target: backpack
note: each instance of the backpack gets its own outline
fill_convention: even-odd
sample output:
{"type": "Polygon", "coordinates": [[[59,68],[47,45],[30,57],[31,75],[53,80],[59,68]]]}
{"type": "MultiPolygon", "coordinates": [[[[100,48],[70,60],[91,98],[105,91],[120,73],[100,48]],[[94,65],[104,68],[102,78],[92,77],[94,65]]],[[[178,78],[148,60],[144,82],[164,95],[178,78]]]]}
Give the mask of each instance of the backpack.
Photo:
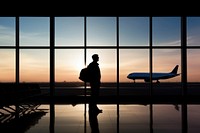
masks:
{"type": "Polygon", "coordinates": [[[89,75],[89,71],[87,67],[82,69],[81,70],[79,75],[79,79],[85,82],[89,82],[90,80],[89,75]]]}

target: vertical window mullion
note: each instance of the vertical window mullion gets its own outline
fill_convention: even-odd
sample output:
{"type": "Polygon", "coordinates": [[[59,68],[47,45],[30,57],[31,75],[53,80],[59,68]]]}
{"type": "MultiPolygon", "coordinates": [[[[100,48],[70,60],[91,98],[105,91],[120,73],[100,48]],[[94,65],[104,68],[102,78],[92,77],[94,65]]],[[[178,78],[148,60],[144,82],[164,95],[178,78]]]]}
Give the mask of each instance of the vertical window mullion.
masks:
{"type": "Polygon", "coordinates": [[[117,34],[116,32],[116,37],[117,41],[116,39],[117,46],[117,50],[116,55],[117,53],[116,57],[117,55],[117,101],[118,99],[117,104],[117,133],[119,133],[119,17],[116,17],[116,30],[117,34]]]}
{"type": "Polygon", "coordinates": [[[52,15],[50,18],[50,95],[53,96],[54,96],[55,92],[55,19],[52,15]]]}
{"type": "Polygon", "coordinates": [[[153,94],[152,81],[152,60],[153,62],[152,55],[152,40],[153,42],[152,37],[152,17],[149,17],[149,64],[150,78],[150,96],[154,95],[153,94]]]}
{"type": "Polygon", "coordinates": [[[16,63],[15,78],[15,82],[18,83],[19,83],[19,17],[16,17],[16,22],[15,20],[16,24],[16,32],[15,30],[16,35],[15,37],[16,43],[15,41],[16,44],[15,45],[16,55],[15,59],[16,57],[16,63]]]}
{"type": "MultiPolygon", "coordinates": [[[[54,16],[50,16],[50,95],[51,99],[53,99],[55,94],[55,18],[54,16]]],[[[54,132],[55,126],[55,106],[54,102],[50,101],[50,121],[49,126],[51,131],[54,132]]]]}
{"type": "Polygon", "coordinates": [[[119,96],[119,18],[118,16],[116,20],[117,20],[116,28],[117,28],[116,32],[117,31],[116,35],[116,39],[118,40],[116,40],[117,46],[117,53],[116,51],[117,55],[117,96],[119,96]]]}
{"type": "Polygon", "coordinates": [[[184,16],[182,16],[181,19],[181,65],[182,63],[181,67],[183,68],[181,70],[182,74],[181,72],[182,79],[181,77],[182,89],[182,96],[184,97],[183,100],[184,100],[181,108],[182,114],[182,130],[183,132],[187,132],[188,130],[188,120],[187,118],[188,116],[187,103],[184,102],[186,98],[187,94],[187,23],[186,19],[188,19],[184,16]]]}
{"type": "Polygon", "coordinates": [[[86,61],[87,63],[86,58],[87,58],[86,55],[87,39],[87,18],[85,15],[84,20],[84,64],[86,67],[86,61]]]}
{"type": "Polygon", "coordinates": [[[187,92],[187,45],[186,47],[187,43],[187,30],[186,30],[187,28],[186,17],[181,17],[181,60],[182,66],[181,64],[182,70],[181,68],[182,74],[181,72],[182,79],[181,77],[182,83],[182,88],[183,86],[182,91],[183,89],[182,94],[184,96],[186,96],[187,92]]]}
{"type": "MultiPolygon", "coordinates": [[[[86,49],[87,45],[87,18],[85,15],[84,20],[84,64],[86,68],[87,58],[87,47],[86,49]]],[[[84,84],[84,94],[86,97],[86,81],[84,84]]]]}
{"type": "MultiPolygon", "coordinates": [[[[87,47],[86,49],[87,45],[87,18],[88,17],[84,16],[84,64],[86,68],[87,59],[86,61],[87,57],[87,52],[86,54],[87,51],[87,47]]],[[[86,125],[87,121],[87,114],[86,116],[87,112],[86,114],[87,107],[85,102],[84,111],[84,132],[88,131],[87,130],[87,123],[86,125]]],[[[86,82],[84,82],[84,95],[86,98],[86,82]]]]}

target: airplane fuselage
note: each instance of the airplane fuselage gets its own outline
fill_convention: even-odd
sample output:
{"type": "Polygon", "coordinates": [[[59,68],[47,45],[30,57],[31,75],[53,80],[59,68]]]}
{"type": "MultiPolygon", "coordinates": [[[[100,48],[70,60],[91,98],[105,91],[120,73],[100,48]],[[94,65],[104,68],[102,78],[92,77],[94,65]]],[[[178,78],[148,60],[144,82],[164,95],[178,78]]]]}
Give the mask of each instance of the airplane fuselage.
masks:
{"type": "MultiPolygon", "coordinates": [[[[152,73],[152,82],[153,80],[157,80],[158,83],[160,79],[167,79],[175,77],[179,75],[181,75],[177,73],[178,69],[178,65],[176,65],[172,71],[167,73],[157,72],[152,73]]],[[[150,75],[151,77],[150,73],[144,72],[133,72],[135,73],[131,73],[126,77],[129,79],[131,79],[135,81],[137,79],[142,79],[146,82],[149,82],[150,80],[150,75]]]]}
{"type": "MultiPolygon", "coordinates": [[[[166,73],[152,73],[152,80],[166,79],[174,77],[179,75],[180,74],[166,73]]],[[[150,78],[150,73],[132,73],[128,75],[127,78],[135,80],[136,79],[143,79],[146,80],[144,79],[149,80],[150,78]]]]}

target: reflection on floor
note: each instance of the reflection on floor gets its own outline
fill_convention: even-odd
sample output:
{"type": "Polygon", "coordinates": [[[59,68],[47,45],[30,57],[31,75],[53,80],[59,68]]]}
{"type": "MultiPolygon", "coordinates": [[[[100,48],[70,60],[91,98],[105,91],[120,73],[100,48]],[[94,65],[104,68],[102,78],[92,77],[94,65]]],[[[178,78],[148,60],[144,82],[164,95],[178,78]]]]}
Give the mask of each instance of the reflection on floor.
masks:
{"type": "MultiPolygon", "coordinates": [[[[24,133],[30,129],[32,127],[38,123],[39,119],[43,118],[41,117],[45,115],[46,115],[47,112],[43,109],[39,109],[29,110],[22,113],[23,112],[19,112],[17,115],[14,109],[13,111],[14,106],[13,108],[7,108],[6,110],[4,113],[1,113],[0,118],[0,131],[4,131],[8,133],[13,133],[15,132],[20,133],[24,133]]],[[[3,108],[5,109],[5,107],[3,108]]]]}
{"type": "MultiPolygon", "coordinates": [[[[39,107],[38,110],[18,119],[13,119],[9,121],[5,122],[5,121],[0,124],[0,131],[23,133],[36,133],[40,132],[45,133],[64,133],[68,132],[73,133],[91,133],[92,127],[98,129],[100,133],[134,133],[132,132],[141,133],[167,133],[171,132],[176,133],[197,133],[200,129],[200,104],[190,104],[186,105],[182,104],[149,104],[145,105],[141,104],[98,104],[98,107],[103,110],[102,113],[98,113],[92,117],[90,116],[88,104],[72,104],[44,104],[39,107]]],[[[1,115],[2,120],[3,115],[1,115]]]]}

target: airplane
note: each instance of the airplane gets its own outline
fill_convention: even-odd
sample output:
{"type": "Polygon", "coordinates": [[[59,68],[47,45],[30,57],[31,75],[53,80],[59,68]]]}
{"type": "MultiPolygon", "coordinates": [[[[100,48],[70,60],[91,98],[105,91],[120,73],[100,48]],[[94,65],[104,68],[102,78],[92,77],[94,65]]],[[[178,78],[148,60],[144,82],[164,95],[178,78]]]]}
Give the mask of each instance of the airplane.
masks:
{"type": "MultiPolygon", "coordinates": [[[[172,71],[167,73],[161,72],[163,73],[152,73],[152,81],[154,80],[158,81],[156,82],[159,83],[161,82],[158,80],[163,79],[167,79],[175,77],[180,75],[180,73],[177,73],[179,65],[176,65],[172,71]]],[[[130,79],[134,80],[134,84],[135,82],[135,80],[138,79],[142,79],[146,82],[150,82],[150,73],[144,72],[134,72],[136,73],[132,73],[128,74],[127,78],[130,79]]]]}

